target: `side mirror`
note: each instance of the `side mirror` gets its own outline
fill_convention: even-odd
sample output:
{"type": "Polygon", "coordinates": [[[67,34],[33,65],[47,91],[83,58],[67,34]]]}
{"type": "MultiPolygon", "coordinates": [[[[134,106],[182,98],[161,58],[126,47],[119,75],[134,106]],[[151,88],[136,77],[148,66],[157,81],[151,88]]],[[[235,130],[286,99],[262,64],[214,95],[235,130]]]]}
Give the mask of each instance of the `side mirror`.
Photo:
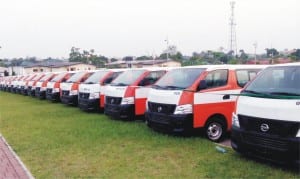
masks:
{"type": "Polygon", "coordinates": [[[205,80],[201,80],[198,86],[197,91],[199,91],[207,88],[207,84],[205,80]]]}

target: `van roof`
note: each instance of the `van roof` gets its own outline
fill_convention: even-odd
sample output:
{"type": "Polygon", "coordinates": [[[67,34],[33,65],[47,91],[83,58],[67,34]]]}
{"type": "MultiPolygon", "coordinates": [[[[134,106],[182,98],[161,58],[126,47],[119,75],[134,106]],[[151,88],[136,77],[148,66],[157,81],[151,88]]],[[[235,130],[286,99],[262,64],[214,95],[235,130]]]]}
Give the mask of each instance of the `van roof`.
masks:
{"type": "Polygon", "coordinates": [[[262,69],[267,67],[269,65],[232,65],[224,64],[222,65],[204,65],[192,66],[180,67],[183,68],[203,68],[209,71],[219,69],[233,69],[231,70],[238,69],[262,69]]]}
{"type": "Polygon", "coordinates": [[[290,63],[280,64],[272,65],[275,66],[300,66],[300,62],[293,62],[295,63],[290,63]]]}

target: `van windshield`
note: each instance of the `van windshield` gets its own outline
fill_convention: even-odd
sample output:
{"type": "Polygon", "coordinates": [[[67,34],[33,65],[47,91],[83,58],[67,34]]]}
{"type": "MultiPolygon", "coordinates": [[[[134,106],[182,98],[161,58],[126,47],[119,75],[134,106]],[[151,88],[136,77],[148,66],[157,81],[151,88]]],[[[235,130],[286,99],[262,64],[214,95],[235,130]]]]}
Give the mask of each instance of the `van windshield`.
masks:
{"type": "Polygon", "coordinates": [[[43,82],[49,79],[53,74],[49,73],[51,74],[48,74],[43,77],[42,77],[40,81],[43,82]]]}
{"type": "Polygon", "coordinates": [[[96,72],[87,79],[84,83],[85,84],[96,84],[100,83],[100,80],[110,71],[99,71],[97,72],[96,72]]]}
{"type": "Polygon", "coordinates": [[[32,80],[33,81],[35,81],[39,79],[43,74],[39,74],[35,76],[32,80]]]}
{"type": "Polygon", "coordinates": [[[179,89],[180,90],[185,89],[191,86],[200,75],[205,69],[203,68],[182,68],[180,69],[175,69],[168,72],[154,85],[154,88],[158,88],[162,89],[173,90],[179,89]]]}
{"type": "Polygon", "coordinates": [[[70,78],[65,82],[69,83],[73,83],[76,82],[85,75],[86,72],[82,71],[84,72],[78,72],[76,73],[70,78]]]}
{"type": "Polygon", "coordinates": [[[65,73],[61,73],[54,77],[51,81],[52,82],[56,82],[62,79],[67,73],[68,72],[63,72],[65,73]]]}
{"type": "Polygon", "coordinates": [[[114,86],[127,86],[132,84],[147,70],[128,70],[130,71],[126,71],[121,74],[116,78],[112,81],[111,85],[114,86]]]}
{"type": "Polygon", "coordinates": [[[271,67],[267,68],[264,70],[255,78],[253,82],[242,91],[242,93],[247,94],[252,94],[264,97],[275,98],[289,98],[289,96],[300,96],[300,66],[282,66],[278,67],[271,67]]]}

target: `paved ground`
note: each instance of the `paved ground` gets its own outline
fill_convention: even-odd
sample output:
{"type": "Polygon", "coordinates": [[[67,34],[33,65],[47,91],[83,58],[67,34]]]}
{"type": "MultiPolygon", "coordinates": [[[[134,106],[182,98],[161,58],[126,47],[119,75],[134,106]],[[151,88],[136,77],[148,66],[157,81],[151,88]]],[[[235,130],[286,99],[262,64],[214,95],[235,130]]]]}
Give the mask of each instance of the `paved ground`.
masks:
{"type": "Polygon", "coordinates": [[[17,155],[13,152],[11,148],[7,143],[1,134],[0,135],[0,179],[29,179],[33,178],[33,177],[29,171],[27,170],[25,166],[21,161],[17,155]]]}

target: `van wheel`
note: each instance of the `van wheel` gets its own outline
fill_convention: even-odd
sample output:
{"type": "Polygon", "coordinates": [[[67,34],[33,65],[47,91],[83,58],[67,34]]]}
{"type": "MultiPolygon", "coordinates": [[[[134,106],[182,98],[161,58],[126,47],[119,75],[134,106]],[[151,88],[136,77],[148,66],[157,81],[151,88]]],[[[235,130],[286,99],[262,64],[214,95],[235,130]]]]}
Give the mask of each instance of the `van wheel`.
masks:
{"type": "Polygon", "coordinates": [[[205,128],[205,132],[208,139],[214,142],[218,142],[222,140],[225,135],[226,131],[226,126],[224,122],[219,118],[215,117],[211,119],[210,119],[206,125],[205,128]]]}

